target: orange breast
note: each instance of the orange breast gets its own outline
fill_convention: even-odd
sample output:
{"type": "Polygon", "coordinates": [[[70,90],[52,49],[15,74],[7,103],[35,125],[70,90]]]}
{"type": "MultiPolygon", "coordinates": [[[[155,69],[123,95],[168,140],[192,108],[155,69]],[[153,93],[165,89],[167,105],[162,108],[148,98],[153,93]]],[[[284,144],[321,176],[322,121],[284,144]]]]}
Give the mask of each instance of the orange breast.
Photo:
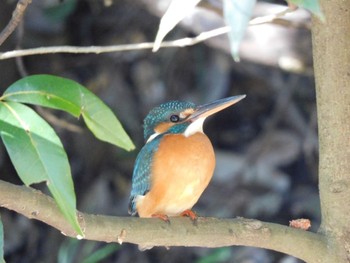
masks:
{"type": "Polygon", "coordinates": [[[164,214],[170,216],[175,216],[180,214],[184,211],[193,207],[207,186],[213,174],[215,166],[215,157],[213,148],[210,141],[206,135],[200,132],[188,137],[173,134],[165,135],[160,144],[159,148],[154,157],[153,165],[151,168],[151,189],[145,196],[140,198],[137,202],[137,209],[140,217],[150,217],[154,214],[164,214]]]}

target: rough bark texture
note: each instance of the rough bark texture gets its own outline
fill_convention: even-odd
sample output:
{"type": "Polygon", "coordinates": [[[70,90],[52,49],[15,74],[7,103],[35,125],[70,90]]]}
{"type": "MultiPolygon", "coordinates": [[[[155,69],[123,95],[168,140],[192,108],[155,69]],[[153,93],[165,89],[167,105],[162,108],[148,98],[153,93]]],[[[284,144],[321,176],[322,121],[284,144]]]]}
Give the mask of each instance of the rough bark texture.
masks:
{"type": "Polygon", "coordinates": [[[313,41],[314,63],[317,91],[317,99],[320,151],[319,184],[322,212],[322,223],[320,231],[328,237],[330,247],[335,249],[335,253],[342,258],[342,262],[350,262],[350,226],[349,222],[350,216],[350,1],[339,0],[331,1],[325,0],[321,2],[326,20],[325,24],[315,19],[313,27],[313,41]]]}

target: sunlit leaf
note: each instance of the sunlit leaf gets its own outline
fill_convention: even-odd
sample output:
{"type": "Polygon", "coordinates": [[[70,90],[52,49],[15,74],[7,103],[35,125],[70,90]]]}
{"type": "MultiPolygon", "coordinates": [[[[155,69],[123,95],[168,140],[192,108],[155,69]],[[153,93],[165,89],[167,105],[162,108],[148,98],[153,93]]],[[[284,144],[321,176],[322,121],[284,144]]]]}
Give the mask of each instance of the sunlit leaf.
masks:
{"type": "Polygon", "coordinates": [[[321,10],[320,5],[318,0],[292,0],[288,1],[302,8],[304,8],[308,10],[313,13],[313,14],[317,16],[322,20],[324,20],[324,16],[321,10]]]}
{"type": "Polygon", "coordinates": [[[134,149],[134,146],[129,137],[124,130],[119,121],[110,109],[96,96],[77,82],[64,78],[48,75],[33,75],[17,81],[8,88],[0,99],[2,100],[19,102],[33,104],[63,110],[77,117],[82,115],[89,128],[98,139],[108,142],[128,150],[134,149]]]}
{"type": "Polygon", "coordinates": [[[230,26],[231,30],[229,33],[230,44],[231,50],[232,55],[235,61],[239,61],[239,47],[242,40],[244,36],[253,11],[254,5],[255,7],[256,0],[224,0],[224,13],[226,24],[230,26]]]}
{"type": "Polygon", "coordinates": [[[0,263],[5,263],[4,256],[4,248],[3,250],[4,245],[4,241],[3,226],[1,218],[1,215],[0,218],[0,263]]]}
{"type": "Polygon", "coordinates": [[[153,52],[157,51],[159,48],[163,39],[180,21],[188,15],[201,0],[172,0],[166,12],[162,18],[159,27],[153,48],[153,52]]]}
{"type": "Polygon", "coordinates": [[[0,134],[13,164],[21,180],[28,186],[34,183],[46,181],[47,185],[62,213],[77,232],[82,235],[76,216],[76,200],[72,178],[68,159],[61,142],[52,128],[35,112],[29,107],[19,103],[13,102],[0,102],[0,134]]]}

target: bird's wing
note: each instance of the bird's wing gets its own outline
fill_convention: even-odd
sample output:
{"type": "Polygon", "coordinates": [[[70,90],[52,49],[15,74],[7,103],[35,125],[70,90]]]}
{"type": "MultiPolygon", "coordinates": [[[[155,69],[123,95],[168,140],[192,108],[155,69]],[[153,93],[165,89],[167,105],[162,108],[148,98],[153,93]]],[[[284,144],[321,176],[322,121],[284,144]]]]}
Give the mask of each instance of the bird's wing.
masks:
{"type": "Polygon", "coordinates": [[[158,136],[144,146],[139,153],[136,160],[133,173],[132,180],[132,186],[129,205],[129,214],[134,215],[137,213],[136,208],[136,197],[141,195],[142,196],[146,194],[150,189],[151,179],[150,181],[151,166],[153,157],[155,152],[158,148],[161,136],[158,136]]]}

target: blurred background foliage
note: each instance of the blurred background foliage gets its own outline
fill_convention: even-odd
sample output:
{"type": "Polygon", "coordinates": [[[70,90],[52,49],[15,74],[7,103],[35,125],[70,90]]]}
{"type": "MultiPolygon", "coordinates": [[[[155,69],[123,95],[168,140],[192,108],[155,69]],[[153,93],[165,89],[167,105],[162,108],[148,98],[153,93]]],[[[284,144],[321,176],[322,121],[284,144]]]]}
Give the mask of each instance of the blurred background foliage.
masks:
{"type": "MultiPolygon", "coordinates": [[[[311,219],[313,231],[318,228],[320,215],[317,185],[318,143],[309,13],[303,10],[298,11],[272,24],[249,27],[240,51],[241,63],[234,63],[230,54],[227,36],[218,37],[192,47],[160,49],[156,54],[148,50],[95,55],[52,54],[0,61],[0,87],[2,91],[13,82],[28,74],[51,74],[74,79],[95,93],[113,109],[139,150],[143,144],[143,118],[153,106],[172,99],[187,100],[200,104],[224,97],[241,94],[248,94],[245,100],[207,120],[204,128],[216,149],[217,167],[212,181],[194,209],[200,216],[227,217],[248,217],[287,225],[291,219],[306,218],[311,219]]],[[[158,29],[159,19],[166,9],[168,1],[140,0],[129,1],[125,0],[35,0],[28,8],[23,22],[15,33],[0,47],[0,51],[44,46],[73,45],[82,46],[127,44],[153,41],[158,29]]],[[[56,230],[44,224],[2,209],[1,213],[4,226],[5,244],[5,259],[9,262],[181,262],[293,263],[300,261],[289,256],[257,248],[237,247],[212,249],[202,248],[156,248],[143,252],[132,244],[110,245],[89,241],[77,241],[65,237],[56,230]]],[[[133,165],[138,151],[127,152],[95,139],[82,123],[62,112],[40,110],[41,114],[48,120],[58,133],[67,151],[73,174],[79,210],[90,213],[120,216],[126,216],[133,165]]],[[[194,36],[201,32],[223,26],[221,0],[206,0],[199,7],[167,36],[166,40],[194,36]]],[[[0,178],[16,184],[20,182],[2,145],[0,148],[0,178]]],[[[285,1],[258,1],[253,17],[277,13],[285,8],[285,1]]],[[[17,1],[5,0],[0,2],[0,28],[5,28],[17,1]]],[[[40,183],[36,188],[46,191],[40,183]]]]}

